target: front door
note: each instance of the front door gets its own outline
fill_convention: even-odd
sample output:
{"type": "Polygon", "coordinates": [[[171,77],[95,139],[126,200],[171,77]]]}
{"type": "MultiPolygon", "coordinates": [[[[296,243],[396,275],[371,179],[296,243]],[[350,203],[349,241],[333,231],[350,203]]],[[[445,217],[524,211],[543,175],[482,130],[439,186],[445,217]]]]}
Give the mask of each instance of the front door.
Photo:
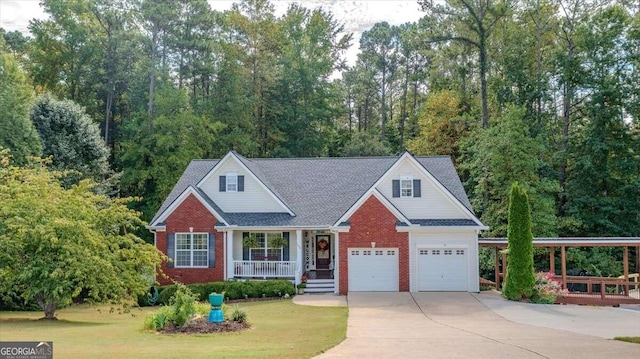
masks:
{"type": "Polygon", "coordinates": [[[329,270],[331,261],[330,240],[330,235],[316,235],[316,270],[329,270]]]}

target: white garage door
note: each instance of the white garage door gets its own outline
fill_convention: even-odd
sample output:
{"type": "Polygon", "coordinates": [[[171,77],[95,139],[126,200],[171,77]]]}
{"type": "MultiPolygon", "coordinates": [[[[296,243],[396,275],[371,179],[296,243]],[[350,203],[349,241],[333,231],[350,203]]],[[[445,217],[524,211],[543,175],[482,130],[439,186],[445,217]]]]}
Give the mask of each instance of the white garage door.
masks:
{"type": "Polygon", "coordinates": [[[398,248],[348,248],[348,272],[349,291],[399,291],[398,262],[398,248]]]}
{"type": "Polygon", "coordinates": [[[468,248],[423,248],[418,250],[417,254],[418,258],[418,291],[468,291],[468,248]]]}

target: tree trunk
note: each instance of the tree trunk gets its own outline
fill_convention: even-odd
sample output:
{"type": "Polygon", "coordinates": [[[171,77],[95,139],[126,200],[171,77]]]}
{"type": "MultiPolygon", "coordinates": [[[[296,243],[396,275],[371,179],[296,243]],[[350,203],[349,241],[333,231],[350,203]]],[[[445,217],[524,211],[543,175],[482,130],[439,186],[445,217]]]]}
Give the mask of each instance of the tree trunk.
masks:
{"type": "Polygon", "coordinates": [[[52,299],[45,296],[46,295],[41,295],[36,298],[36,301],[41,309],[42,309],[45,315],[46,316],[42,319],[54,320],[58,318],[55,317],[55,312],[57,308],[57,303],[55,303],[52,299]]]}
{"type": "Polygon", "coordinates": [[[481,32],[480,37],[479,61],[480,63],[481,89],[482,115],[482,125],[483,129],[488,129],[489,114],[488,116],[487,83],[486,77],[487,67],[486,40],[484,32],[481,32]]]}
{"type": "MultiPolygon", "coordinates": [[[[558,206],[558,213],[560,217],[564,216],[567,199],[565,189],[567,174],[567,158],[568,142],[570,122],[570,114],[571,104],[573,100],[573,84],[571,79],[565,79],[565,82],[563,92],[563,122],[560,154],[561,152],[561,161],[559,171],[560,196],[558,206]]],[[[569,62],[574,56],[574,50],[575,46],[572,39],[568,38],[568,54],[569,62]]]]}

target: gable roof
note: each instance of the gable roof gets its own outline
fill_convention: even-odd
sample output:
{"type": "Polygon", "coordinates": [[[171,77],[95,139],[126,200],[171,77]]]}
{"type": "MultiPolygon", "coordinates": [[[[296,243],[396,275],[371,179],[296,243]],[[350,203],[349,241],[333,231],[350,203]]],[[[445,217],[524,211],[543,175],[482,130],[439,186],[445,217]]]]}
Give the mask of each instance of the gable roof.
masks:
{"type": "MultiPolygon", "coordinates": [[[[241,162],[277,197],[296,215],[286,213],[220,213],[229,225],[246,226],[312,226],[324,227],[333,225],[340,218],[395,164],[401,156],[382,157],[293,158],[262,158],[248,159],[234,153],[241,162]]],[[[450,158],[446,156],[414,157],[451,195],[472,213],[472,208],[450,158]]],[[[218,164],[219,160],[194,160],[189,165],[150,223],[153,224],[180,194],[190,185],[194,187],[218,164]]],[[[219,209],[214,200],[199,191],[211,207],[219,209]]]]}

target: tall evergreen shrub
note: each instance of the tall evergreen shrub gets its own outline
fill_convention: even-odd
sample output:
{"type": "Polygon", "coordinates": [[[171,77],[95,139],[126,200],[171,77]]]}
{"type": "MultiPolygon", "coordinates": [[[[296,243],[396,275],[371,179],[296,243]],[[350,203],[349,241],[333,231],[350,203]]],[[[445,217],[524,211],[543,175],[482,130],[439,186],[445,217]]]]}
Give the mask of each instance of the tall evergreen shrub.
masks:
{"type": "Polygon", "coordinates": [[[520,300],[531,297],[535,283],[535,279],[533,263],[533,237],[531,227],[531,219],[530,208],[527,194],[525,190],[520,188],[517,182],[512,185],[510,196],[510,200],[508,218],[508,229],[507,233],[508,239],[508,260],[506,277],[503,289],[503,295],[510,300],[520,300]]]}

